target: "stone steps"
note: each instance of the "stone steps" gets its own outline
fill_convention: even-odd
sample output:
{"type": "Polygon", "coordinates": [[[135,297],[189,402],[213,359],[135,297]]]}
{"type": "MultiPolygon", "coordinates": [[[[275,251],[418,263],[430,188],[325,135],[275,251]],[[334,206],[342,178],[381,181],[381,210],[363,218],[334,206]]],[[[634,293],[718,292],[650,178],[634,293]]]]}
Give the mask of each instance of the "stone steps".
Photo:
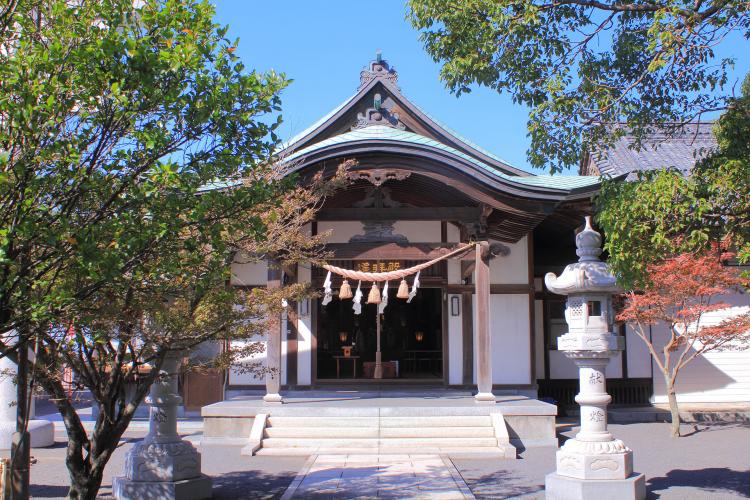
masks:
{"type": "Polygon", "coordinates": [[[296,417],[270,415],[267,420],[269,426],[278,426],[291,427],[300,426],[323,427],[330,426],[333,421],[339,426],[354,427],[378,426],[385,427],[465,427],[492,426],[492,421],[490,415],[426,416],[415,416],[411,417],[395,416],[379,416],[349,417],[336,415],[326,416],[318,416],[296,417]]]}
{"type": "MultiPolygon", "coordinates": [[[[405,454],[405,450],[401,448],[347,448],[299,447],[297,448],[262,448],[254,454],[261,456],[297,456],[324,455],[401,455],[405,454]]],[[[452,447],[448,448],[424,447],[418,450],[418,454],[446,454],[454,458],[474,458],[478,457],[504,459],[511,458],[504,449],[487,447],[452,447]]]]}
{"type": "Polygon", "coordinates": [[[276,427],[272,426],[265,429],[264,438],[304,438],[312,435],[318,438],[437,438],[445,437],[466,438],[475,438],[494,437],[494,430],[490,427],[389,427],[383,426],[379,428],[375,426],[371,427],[276,427]]]}
{"type": "Polygon", "coordinates": [[[346,447],[351,448],[396,448],[437,447],[441,448],[450,447],[498,447],[497,438],[492,437],[486,438],[458,438],[452,437],[430,438],[391,438],[387,439],[371,438],[329,438],[307,437],[305,438],[267,438],[262,441],[262,448],[294,448],[298,447],[309,448],[321,447],[332,448],[346,447]]]}
{"type": "Polygon", "coordinates": [[[248,453],[263,455],[355,454],[359,453],[380,454],[386,453],[399,454],[414,452],[472,456],[477,455],[507,458],[515,458],[515,448],[510,444],[504,419],[501,413],[478,415],[470,410],[430,411],[425,408],[384,408],[380,412],[364,411],[351,415],[321,410],[290,415],[288,410],[279,414],[264,415],[251,433],[251,441],[257,444],[248,446],[248,453]]]}

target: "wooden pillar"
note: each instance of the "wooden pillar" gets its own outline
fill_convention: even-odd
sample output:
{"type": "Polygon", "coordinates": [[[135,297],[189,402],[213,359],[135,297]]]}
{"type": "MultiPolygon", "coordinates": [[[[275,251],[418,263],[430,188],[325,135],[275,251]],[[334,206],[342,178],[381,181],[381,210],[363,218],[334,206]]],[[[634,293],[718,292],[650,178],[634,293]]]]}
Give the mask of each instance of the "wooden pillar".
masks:
{"type": "MultiPolygon", "coordinates": [[[[278,404],[282,403],[282,397],[280,393],[281,367],[281,318],[279,314],[273,314],[268,321],[268,330],[266,348],[266,365],[267,371],[265,375],[266,393],[263,399],[266,403],[278,404]]],[[[273,260],[268,260],[267,285],[268,289],[277,289],[281,287],[281,271],[280,262],[273,260]]]]}
{"type": "Polygon", "coordinates": [[[475,290],[477,303],[476,310],[476,329],[477,381],[478,391],[475,397],[476,402],[482,402],[495,403],[495,398],[492,392],[492,357],[489,314],[490,300],[489,245],[488,241],[481,241],[476,247],[476,260],[475,269],[476,279],[475,290]]]}

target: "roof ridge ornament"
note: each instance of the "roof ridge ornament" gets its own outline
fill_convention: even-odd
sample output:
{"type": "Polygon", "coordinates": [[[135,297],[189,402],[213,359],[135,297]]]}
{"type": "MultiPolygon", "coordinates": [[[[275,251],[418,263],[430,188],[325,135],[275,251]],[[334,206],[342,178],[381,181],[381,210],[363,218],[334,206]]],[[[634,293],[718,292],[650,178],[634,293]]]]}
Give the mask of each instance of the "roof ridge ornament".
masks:
{"type": "Polygon", "coordinates": [[[376,56],[375,60],[371,61],[368,66],[361,71],[360,76],[360,84],[357,90],[360,91],[372,81],[376,79],[381,79],[389,83],[399,89],[398,84],[398,74],[396,70],[390,66],[386,60],[382,58],[382,54],[380,50],[376,51],[376,56]]]}

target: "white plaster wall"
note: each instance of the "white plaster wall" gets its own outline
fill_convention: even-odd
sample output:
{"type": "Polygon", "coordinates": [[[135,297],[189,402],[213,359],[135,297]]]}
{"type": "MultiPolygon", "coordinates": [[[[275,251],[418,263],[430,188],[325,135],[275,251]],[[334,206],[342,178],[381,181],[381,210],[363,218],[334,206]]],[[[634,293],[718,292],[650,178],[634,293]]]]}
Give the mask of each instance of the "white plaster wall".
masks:
{"type": "Polygon", "coordinates": [[[528,245],[527,237],[525,237],[513,244],[502,243],[510,248],[510,254],[507,256],[498,256],[490,260],[490,284],[528,284],[528,245]]]}
{"type": "Polygon", "coordinates": [[[239,255],[231,266],[231,270],[232,274],[230,278],[231,285],[246,286],[265,286],[267,283],[267,262],[245,262],[250,259],[243,255],[239,255]]]}
{"type": "Polygon", "coordinates": [[[535,374],[537,379],[543,378],[545,373],[544,368],[544,348],[544,337],[543,304],[543,300],[535,300],[534,314],[535,328],[535,350],[536,354],[535,365],[536,365],[535,374]]]}
{"type": "MultiPolygon", "coordinates": [[[[228,385],[263,385],[265,382],[263,376],[256,376],[250,373],[241,373],[236,369],[229,369],[228,385]]],[[[252,341],[261,342],[264,347],[263,351],[254,355],[245,358],[239,361],[249,363],[253,362],[264,366],[266,360],[265,349],[266,343],[265,336],[259,336],[255,339],[251,340],[237,340],[231,341],[230,345],[232,349],[237,349],[241,348],[248,343],[252,341]]]]}
{"type": "Polygon", "coordinates": [[[461,265],[459,260],[447,259],[447,278],[449,284],[461,284],[461,265]]]}
{"type": "Polygon", "coordinates": [[[462,307],[462,298],[460,294],[450,294],[448,297],[448,306],[447,310],[448,316],[448,364],[449,378],[448,383],[457,385],[463,383],[463,352],[462,307]],[[453,297],[457,297],[459,301],[459,310],[460,314],[457,316],[451,316],[451,302],[453,297]]]}
{"type": "Polygon", "coordinates": [[[348,243],[351,237],[357,234],[362,234],[362,223],[358,221],[320,221],[318,224],[318,234],[322,234],[328,231],[332,231],[327,240],[330,243],[348,243]]]}
{"type": "Polygon", "coordinates": [[[441,221],[396,221],[394,225],[394,233],[405,235],[410,242],[441,242],[441,221]]]}
{"type": "MultiPolygon", "coordinates": [[[[396,221],[394,224],[394,233],[404,235],[411,242],[437,242],[441,241],[441,225],[440,221],[396,221]]],[[[332,231],[327,241],[331,243],[345,243],[349,242],[350,238],[355,235],[363,234],[363,224],[358,221],[320,221],[318,224],[318,232],[321,233],[332,231]]]]}
{"type": "Polygon", "coordinates": [[[456,225],[452,223],[447,223],[447,242],[460,242],[460,229],[456,225]]]}
{"type": "Polygon", "coordinates": [[[627,324],[625,330],[627,354],[628,378],[647,378],[651,377],[651,356],[645,343],[635,332],[632,325],[627,324]]]}
{"type": "MultiPolygon", "coordinates": [[[[676,386],[678,401],[694,403],[750,402],[750,350],[729,349],[724,351],[710,352],[696,358],[679,373],[676,386]]],[[[717,323],[723,319],[750,310],[750,294],[737,294],[722,300],[732,305],[731,309],[727,309],[704,316],[704,324],[717,323]]],[[[660,370],[654,365],[654,402],[659,403],[667,402],[664,382],[660,370]]],[[[666,327],[652,327],[652,336],[658,345],[663,345],[662,341],[668,334],[666,327]]]]}
{"type": "MultiPolygon", "coordinates": [[[[314,302],[310,299],[310,305],[307,316],[300,316],[298,323],[297,364],[297,370],[298,376],[297,383],[300,385],[311,385],[312,359],[312,326],[311,313],[314,302]]],[[[308,264],[298,266],[298,278],[299,282],[309,282],[311,278],[311,270],[308,264]]]]}
{"type": "MultiPolygon", "coordinates": [[[[525,294],[490,294],[490,325],[492,360],[492,384],[531,384],[530,348],[529,296],[525,294]]],[[[476,336],[476,295],[473,299],[474,319],[474,383],[476,378],[478,354],[476,336]]]]}

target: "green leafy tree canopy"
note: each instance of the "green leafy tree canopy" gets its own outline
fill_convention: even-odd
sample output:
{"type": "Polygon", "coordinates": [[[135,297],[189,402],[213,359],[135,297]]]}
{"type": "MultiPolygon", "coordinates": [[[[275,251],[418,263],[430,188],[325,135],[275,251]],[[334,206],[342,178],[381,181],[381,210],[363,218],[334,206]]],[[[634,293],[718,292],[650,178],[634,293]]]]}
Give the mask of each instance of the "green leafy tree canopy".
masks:
{"type": "Polygon", "coordinates": [[[674,123],[673,129],[710,111],[724,109],[728,98],[720,92],[728,83],[728,71],[734,60],[730,58],[715,59],[714,48],[734,30],[747,38],[750,34],[750,2],[731,0],[709,2],[678,0],[627,0],[614,2],[593,0],[464,0],[460,2],[444,0],[409,0],[409,17],[432,59],[442,63],[441,77],[453,93],[467,92],[476,84],[511,94],[514,101],[532,108],[527,128],[532,142],[527,156],[532,166],[557,171],[578,164],[582,150],[590,150],[614,140],[625,131],[610,125],[625,122],[629,132],[641,139],[656,123],[674,123]]]}
{"type": "Polygon", "coordinates": [[[735,252],[739,263],[750,263],[750,116],[750,75],[742,85],[743,95],[730,101],[728,109],[715,125],[714,130],[718,143],[718,149],[700,160],[688,176],[673,170],[660,170],[640,172],[636,181],[605,180],[596,202],[596,220],[607,236],[605,246],[609,254],[609,263],[623,285],[631,288],[641,286],[647,282],[648,267],[671,255],[704,250],[713,244],[722,246],[735,252]]]}

